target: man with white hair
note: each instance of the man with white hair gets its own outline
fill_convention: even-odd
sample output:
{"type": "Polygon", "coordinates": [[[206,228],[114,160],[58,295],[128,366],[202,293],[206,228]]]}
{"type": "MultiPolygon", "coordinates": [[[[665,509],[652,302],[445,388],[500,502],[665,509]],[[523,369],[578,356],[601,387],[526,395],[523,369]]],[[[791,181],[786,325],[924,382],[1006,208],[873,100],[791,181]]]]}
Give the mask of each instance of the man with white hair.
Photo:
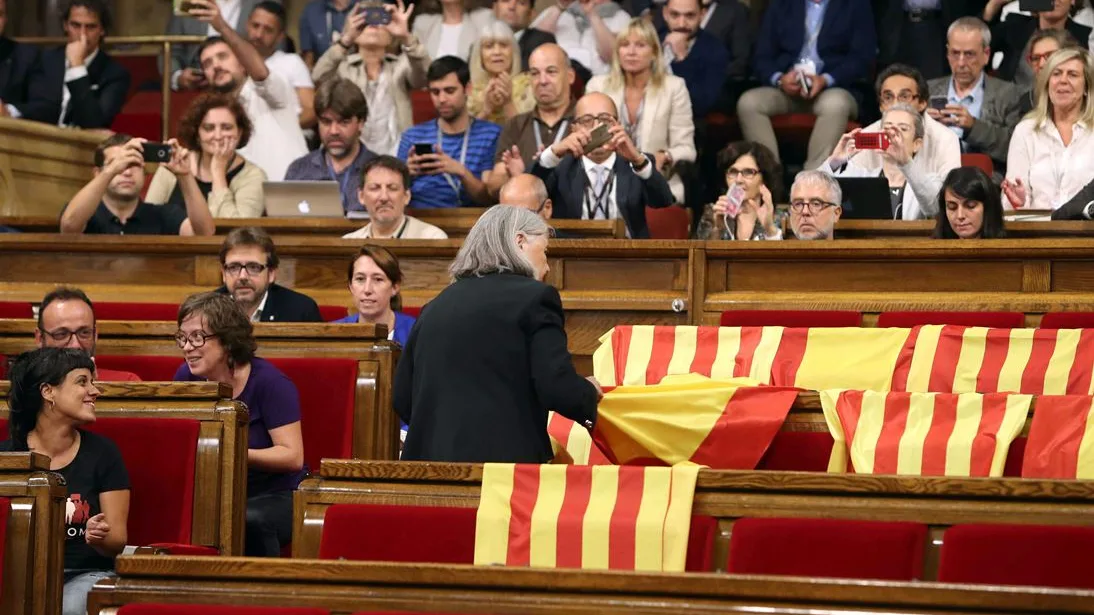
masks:
{"type": "Polygon", "coordinates": [[[790,217],[791,229],[797,239],[804,240],[833,240],[835,226],[842,212],[842,191],[835,179],[822,171],[814,170],[806,170],[798,173],[791,188],[790,217]]]}
{"type": "Polygon", "coordinates": [[[931,100],[946,98],[944,108],[931,108],[926,111],[930,117],[950,127],[960,139],[963,153],[985,153],[993,159],[996,171],[1001,174],[1005,167],[1011,134],[1020,119],[1021,94],[1013,84],[990,76],[985,73],[991,57],[991,29],[977,17],[964,17],[954,21],[949,27],[947,35],[947,56],[953,76],[930,80],[929,87],[931,100]]]}

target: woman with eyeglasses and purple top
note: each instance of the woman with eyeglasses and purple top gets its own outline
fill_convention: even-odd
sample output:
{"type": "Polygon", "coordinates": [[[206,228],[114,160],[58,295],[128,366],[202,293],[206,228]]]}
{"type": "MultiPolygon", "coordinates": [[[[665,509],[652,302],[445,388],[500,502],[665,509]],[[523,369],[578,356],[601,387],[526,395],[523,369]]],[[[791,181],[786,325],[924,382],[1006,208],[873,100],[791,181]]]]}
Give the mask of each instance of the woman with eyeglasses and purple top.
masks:
{"type": "Polygon", "coordinates": [[[775,211],[775,199],[782,197],[782,170],[773,153],[762,144],[748,141],[731,142],[718,156],[718,165],[724,175],[724,192],[715,203],[706,206],[696,232],[697,238],[707,240],[782,240],[781,225],[775,211]]]}
{"type": "Polygon", "coordinates": [[[190,295],[180,307],[177,320],[179,328],[174,340],[182,351],[185,362],[175,374],[175,381],[214,381],[232,386],[232,398],[246,404],[250,413],[248,440],[248,471],[245,548],[246,556],[278,557],[283,546],[291,542],[293,510],[291,496],[307,472],[304,464],[299,393],[291,380],[271,363],[254,355],[257,347],[250,320],[230,296],[213,292],[190,295]]]}

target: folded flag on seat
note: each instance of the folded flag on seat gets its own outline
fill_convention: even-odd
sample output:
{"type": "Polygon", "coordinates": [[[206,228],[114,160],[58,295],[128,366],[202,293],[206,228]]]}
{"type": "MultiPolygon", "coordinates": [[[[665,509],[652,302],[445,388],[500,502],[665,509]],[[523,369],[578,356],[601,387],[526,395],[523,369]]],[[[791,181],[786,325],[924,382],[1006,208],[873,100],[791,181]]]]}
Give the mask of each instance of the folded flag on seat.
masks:
{"type": "Polygon", "coordinates": [[[613,463],[600,450],[593,441],[591,434],[585,427],[555,412],[549,412],[548,417],[548,433],[554,453],[553,463],[562,464],[591,465],[604,465],[613,463]]]}
{"type": "Polygon", "coordinates": [[[485,464],[476,527],[475,564],[494,565],[683,572],[685,566],[692,505],[699,466],[653,467],[485,464]]]}
{"type": "Polygon", "coordinates": [[[1092,409],[1093,398],[1089,396],[1044,396],[1038,398],[1031,423],[1023,461],[1022,476],[1026,478],[1071,479],[1094,479],[1094,413],[1092,409]]]}
{"type": "Polygon", "coordinates": [[[848,455],[854,472],[870,474],[896,474],[934,476],[1002,476],[1007,453],[1012,442],[1024,425],[1033,397],[1022,394],[956,394],[825,390],[820,393],[825,418],[835,443],[829,466],[831,472],[846,472],[848,455]]]}

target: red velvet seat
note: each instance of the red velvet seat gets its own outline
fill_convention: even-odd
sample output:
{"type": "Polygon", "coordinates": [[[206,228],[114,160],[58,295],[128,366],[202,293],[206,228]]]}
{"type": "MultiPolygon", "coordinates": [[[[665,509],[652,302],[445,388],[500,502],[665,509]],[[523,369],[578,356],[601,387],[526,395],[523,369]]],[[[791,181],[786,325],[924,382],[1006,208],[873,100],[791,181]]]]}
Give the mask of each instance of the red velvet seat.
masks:
{"type": "Polygon", "coordinates": [[[94,307],[96,320],[142,321],[168,321],[173,322],[177,320],[179,305],[172,303],[144,303],[122,302],[95,302],[94,307]]]}
{"type": "Polygon", "coordinates": [[[690,226],[689,211],[683,207],[672,206],[661,208],[646,207],[646,219],[651,239],[688,239],[690,226]]]}
{"type": "Polygon", "coordinates": [[[437,113],[432,101],[428,91],[424,89],[410,90],[410,98],[412,110],[412,117],[415,124],[421,123],[437,118],[437,113]]]}
{"type": "Polygon", "coordinates": [[[954,525],[945,531],[940,555],[939,582],[1046,586],[1094,589],[1094,527],[987,524],[954,525]]]}
{"type": "MultiPolygon", "coordinates": [[[[476,508],[355,504],[334,504],[325,511],[319,554],[319,559],[340,559],[417,563],[474,564],[476,508]],[[443,527],[443,534],[422,529],[431,530],[443,527]]],[[[708,571],[712,569],[714,539],[717,532],[717,519],[709,516],[693,516],[689,537],[686,571],[708,571]]]]}
{"type": "Polygon", "coordinates": [[[345,317],[349,314],[347,307],[339,305],[319,305],[321,317],[324,322],[331,322],[345,317]]]}
{"type": "Polygon", "coordinates": [[[730,540],[727,572],[744,574],[765,574],[905,581],[921,578],[927,528],[924,524],[901,522],[857,521],[837,519],[761,518],[741,518],[734,523],[730,540]]]}
{"type": "MultiPolygon", "coordinates": [[[[198,438],[200,426],[196,419],[122,417],[103,417],[85,428],[110,439],[119,447],[129,476],[131,491],[127,531],[129,544],[143,546],[162,544],[173,545],[189,545],[191,537],[198,438]]],[[[4,418],[0,422],[0,432],[7,433],[8,422],[4,418]]],[[[215,554],[213,550],[198,546],[196,553],[215,554]]]]}
{"type": "Polygon", "coordinates": [[[109,355],[96,355],[95,360],[97,367],[134,373],[138,375],[142,381],[154,382],[167,381],[172,381],[178,368],[184,363],[181,354],[176,356],[109,355]]]}
{"type": "Polygon", "coordinates": [[[199,604],[173,604],[144,603],[123,605],[118,611],[118,615],[293,615],[329,615],[330,611],[325,609],[305,607],[229,606],[199,604]]]}
{"type": "Polygon", "coordinates": [[[1001,328],[1023,328],[1025,321],[1025,315],[1020,312],[960,312],[938,311],[899,311],[895,312],[884,312],[879,315],[877,327],[886,327],[909,328],[922,325],[950,325],[1001,328]]]}
{"type": "Polygon", "coordinates": [[[834,441],[828,432],[781,431],[776,434],[763,457],[757,465],[757,470],[788,471],[826,472],[834,441]]]}
{"type": "Polygon", "coordinates": [[[297,386],[301,403],[301,423],[305,462],[312,471],[318,470],[321,458],[353,459],[354,416],[358,367],[358,361],[354,359],[316,358],[273,358],[269,361],[280,369],[297,386]]]}
{"type": "MultiPolygon", "coordinates": [[[[112,124],[111,130],[122,133],[155,141],[161,141],[162,97],[160,91],[140,91],[130,97],[112,124]]],[[[202,93],[199,91],[180,91],[171,93],[168,127],[171,134],[176,134],[179,119],[196,97],[202,93]]]]}
{"type": "Polygon", "coordinates": [[[160,90],[160,68],[158,55],[135,55],[113,54],[112,58],[127,70],[130,75],[130,85],[127,98],[134,96],[137,92],[143,89],[149,90],[153,89],[160,90]]]}
{"type": "Polygon", "coordinates": [[[404,306],[399,310],[402,312],[417,319],[420,315],[423,306],[404,306]]]}
{"type": "Polygon", "coordinates": [[[1094,312],[1059,312],[1055,313],[1047,313],[1043,315],[1039,327],[1045,329],[1071,329],[1094,328],[1094,312]]]}
{"type": "Polygon", "coordinates": [[[862,314],[855,311],[831,310],[731,310],[722,312],[720,319],[720,326],[771,326],[794,327],[860,327],[862,323],[862,314]]]}
{"type": "Polygon", "coordinates": [[[980,153],[963,153],[961,156],[961,165],[964,167],[978,167],[990,177],[994,174],[994,164],[992,158],[988,155],[980,153]]]}
{"type": "Polygon", "coordinates": [[[0,318],[5,318],[10,319],[15,318],[19,319],[34,318],[33,305],[28,302],[0,302],[0,318]]]}

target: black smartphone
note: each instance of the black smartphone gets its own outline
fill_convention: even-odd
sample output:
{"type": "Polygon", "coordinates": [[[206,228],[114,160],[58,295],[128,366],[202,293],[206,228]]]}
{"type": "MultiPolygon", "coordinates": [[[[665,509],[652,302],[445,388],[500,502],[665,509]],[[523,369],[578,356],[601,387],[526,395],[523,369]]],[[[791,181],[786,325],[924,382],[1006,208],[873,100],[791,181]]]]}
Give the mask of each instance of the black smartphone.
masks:
{"type": "Polygon", "coordinates": [[[930,107],[937,110],[941,110],[948,105],[948,98],[944,96],[936,96],[930,98],[930,107]]]}
{"type": "Polygon", "coordinates": [[[383,5],[364,5],[360,11],[365,15],[365,26],[377,26],[389,24],[391,21],[391,14],[383,5]]]}
{"type": "Polygon", "coordinates": [[[584,146],[583,150],[587,153],[592,151],[600,147],[612,139],[609,128],[606,124],[601,124],[593,130],[590,136],[590,141],[584,146]]]}
{"type": "Polygon", "coordinates": [[[414,146],[414,153],[419,156],[434,154],[434,145],[431,143],[415,143],[414,146]]]}
{"type": "Polygon", "coordinates": [[[156,163],[166,163],[170,161],[172,156],[173,150],[172,146],[168,144],[147,142],[143,144],[143,157],[145,162],[156,163]]]}
{"type": "Polygon", "coordinates": [[[1048,12],[1054,10],[1054,0],[1019,0],[1019,10],[1030,12],[1048,12]]]}

